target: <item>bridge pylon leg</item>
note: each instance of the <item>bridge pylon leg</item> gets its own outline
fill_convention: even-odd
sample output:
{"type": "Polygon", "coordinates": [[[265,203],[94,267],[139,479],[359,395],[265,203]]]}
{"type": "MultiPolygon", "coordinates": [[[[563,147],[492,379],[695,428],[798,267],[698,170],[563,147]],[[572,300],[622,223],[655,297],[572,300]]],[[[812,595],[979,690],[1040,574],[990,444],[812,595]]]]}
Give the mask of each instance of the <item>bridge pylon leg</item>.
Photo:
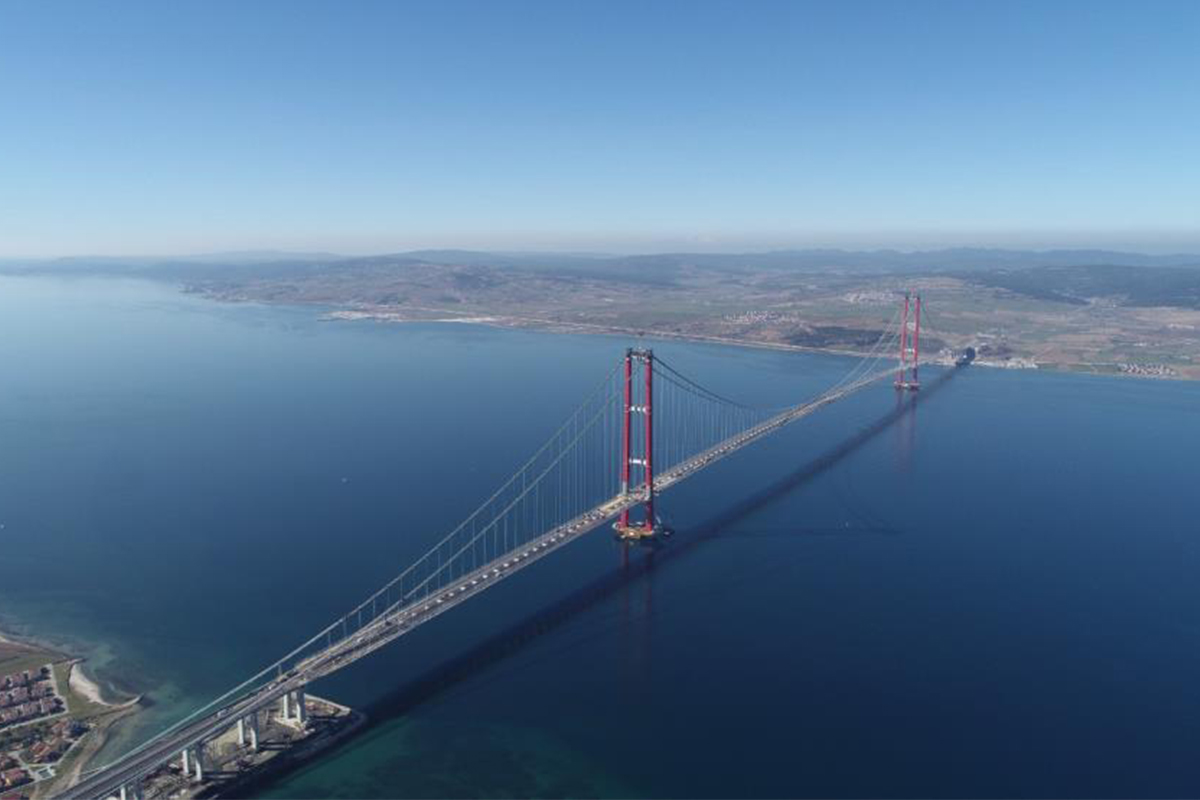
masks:
{"type": "Polygon", "coordinates": [[[247,732],[246,717],[238,718],[236,726],[237,728],[238,746],[245,747],[247,743],[247,732]]]}
{"type": "Polygon", "coordinates": [[[626,541],[635,541],[653,536],[657,530],[654,508],[653,437],[653,351],[649,349],[631,349],[626,352],[625,371],[622,458],[620,479],[623,493],[627,495],[631,488],[632,466],[640,467],[642,474],[644,520],[640,523],[631,523],[629,508],[623,509],[615,526],[618,537],[626,541]],[[644,434],[641,442],[642,452],[640,457],[635,457],[632,451],[634,442],[633,434],[633,414],[643,414],[644,434]],[[640,364],[644,381],[641,404],[634,404],[634,366],[635,361],[640,364]]]}
{"type": "Polygon", "coordinates": [[[189,749],[185,748],[181,751],[181,759],[182,773],[186,776],[190,774],[191,770],[191,762],[189,749]]]}
{"type": "Polygon", "coordinates": [[[291,718],[291,692],[285,692],[281,699],[281,718],[285,723],[291,718]]]}
{"type": "Polygon", "coordinates": [[[296,720],[299,726],[303,727],[307,724],[308,718],[306,703],[306,696],[303,688],[297,690],[295,694],[296,714],[296,720]]]}
{"type": "Polygon", "coordinates": [[[254,711],[248,717],[249,722],[248,726],[250,747],[251,751],[258,751],[259,747],[259,735],[258,712],[254,711]]]}
{"type": "Polygon", "coordinates": [[[203,765],[205,753],[205,747],[204,743],[198,743],[195,748],[193,754],[194,778],[196,782],[202,782],[204,779],[204,767],[203,765]]]}
{"type": "Polygon", "coordinates": [[[903,300],[901,320],[899,362],[895,388],[900,391],[916,391],[920,389],[919,376],[919,347],[921,312],[921,296],[916,294],[915,301],[911,294],[906,292],[903,300]]]}
{"type": "Polygon", "coordinates": [[[916,313],[915,328],[913,342],[913,354],[912,383],[914,388],[919,388],[919,359],[922,299],[920,293],[916,297],[916,313]]]}

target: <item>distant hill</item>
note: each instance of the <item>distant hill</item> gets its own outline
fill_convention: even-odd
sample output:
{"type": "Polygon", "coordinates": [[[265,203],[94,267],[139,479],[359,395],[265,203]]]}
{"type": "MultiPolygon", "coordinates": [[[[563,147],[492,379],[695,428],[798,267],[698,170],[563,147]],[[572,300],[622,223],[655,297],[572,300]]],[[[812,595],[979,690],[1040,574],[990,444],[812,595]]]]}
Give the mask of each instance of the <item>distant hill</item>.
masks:
{"type": "Polygon", "coordinates": [[[1103,250],[1016,250],[981,248],[955,248],[925,251],[809,249],[743,253],[667,253],[627,255],[455,250],[421,250],[350,258],[334,254],[257,251],[162,257],[120,257],[104,256],[0,262],[0,271],[133,275],[174,280],[267,278],[397,270],[420,266],[467,267],[525,271],[632,283],[671,284],[685,271],[694,270],[737,274],[776,272],[915,274],[930,273],[968,274],[991,271],[1096,266],[1138,268],[1200,268],[1200,254],[1153,255],[1103,250]]]}
{"type": "Polygon", "coordinates": [[[1200,377],[1200,255],[1155,255],[1097,250],[1020,250],[958,248],[926,251],[785,250],[756,253],[665,253],[633,255],[425,250],[352,257],[323,253],[252,252],[154,258],[95,257],[0,263],[0,271],[68,275],[111,275],[169,282],[213,300],[318,306],[342,318],[406,322],[485,318],[497,325],[632,336],[651,335],[862,351],[875,343],[905,291],[920,291],[932,312],[921,337],[928,346],[957,348],[987,344],[987,362],[1022,366],[1037,365],[1145,375],[1200,377]]]}
{"type": "Polygon", "coordinates": [[[375,263],[389,260],[463,266],[516,267],[535,269],[556,269],[608,277],[612,273],[667,274],[690,267],[735,272],[770,270],[788,271],[913,272],[980,270],[1059,266],[1112,265],[1142,267],[1200,267],[1200,254],[1153,255],[1105,250],[1053,250],[1041,251],[974,248],[952,248],[926,251],[810,249],[739,253],[666,253],[623,255],[599,255],[552,253],[523,253],[447,250],[425,250],[370,257],[375,263]]]}
{"type": "Polygon", "coordinates": [[[958,277],[980,285],[1003,289],[1033,298],[1082,306],[1094,298],[1104,298],[1118,305],[1131,306],[1166,306],[1182,308],[1200,309],[1200,270],[1193,267],[1131,266],[1097,264],[1086,266],[1052,266],[1014,270],[992,270],[977,272],[959,273],[958,277]]]}

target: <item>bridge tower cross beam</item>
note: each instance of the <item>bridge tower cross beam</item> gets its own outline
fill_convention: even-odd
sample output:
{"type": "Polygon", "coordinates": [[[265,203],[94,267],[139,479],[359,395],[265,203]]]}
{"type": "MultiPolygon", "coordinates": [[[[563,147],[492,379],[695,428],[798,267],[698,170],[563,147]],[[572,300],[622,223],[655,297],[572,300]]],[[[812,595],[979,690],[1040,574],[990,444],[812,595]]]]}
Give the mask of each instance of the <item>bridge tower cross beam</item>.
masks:
{"type": "Polygon", "coordinates": [[[641,469],[644,518],[641,523],[630,523],[630,508],[623,509],[615,527],[620,538],[627,540],[635,540],[653,535],[656,529],[656,519],[654,510],[653,433],[653,391],[654,358],[652,349],[631,349],[626,350],[622,439],[621,483],[623,494],[629,494],[632,482],[632,469],[635,465],[641,469]],[[643,415],[644,434],[640,443],[642,452],[638,457],[633,452],[634,413],[643,415]],[[639,365],[643,384],[641,404],[634,404],[635,386],[635,363],[639,365]]]}

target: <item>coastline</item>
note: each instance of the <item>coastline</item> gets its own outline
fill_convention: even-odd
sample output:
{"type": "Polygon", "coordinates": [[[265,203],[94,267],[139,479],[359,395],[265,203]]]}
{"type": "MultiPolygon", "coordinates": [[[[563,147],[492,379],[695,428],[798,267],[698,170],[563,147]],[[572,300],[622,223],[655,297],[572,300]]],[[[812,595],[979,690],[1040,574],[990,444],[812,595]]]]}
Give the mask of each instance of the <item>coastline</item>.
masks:
{"type": "Polygon", "coordinates": [[[6,644],[11,646],[44,653],[56,664],[64,664],[68,672],[67,686],[74,692],[93,704],[114,709],[126,708],[138,704],[142,699],[141,695],[124,698],[116,698],[108,697],[105,690],[98,681],[86,673],[84,665],[87,659],[71,652],[62,645],[21,633],[16,633],[10,628],[0,628],[0,645],[6,644]]]}
{"type": "Polygon", "coordinates": [[[67,712],[70,717],[85,723],[88,729],[56,764],[54,777],[31,784],[33,799],[58,796],[64,787],[71,785],[112,739],[114,734],[124,721],[131,719],[140,711],[143,698],[139,695],[127,698],[113,697],[98,680],[87,674],[84,664],[87,658],[72,653],[63,645],[40,639],[27,633],[14,631],[12,620],[5,620],[6,627],[0,630],[0,645],[45,657],[52,666],[52,675],[61,696],[67,698],[67,712]]]}
{"type": "Polygon", "coordinates": [[[261,766],[242,774],[212,793],[204,792],[199,797],[247,797],[273,785],[282,779],[330,755],[349,742],[367,725],[370,717],[364,712],[315,696],[311,699],[339,708],[346,716],[346,721],[329,735],[313,739],[285,752],[261,766]]]}
{"type": "Polygon", "coordinates": [[[350,309],[338,309],[324,313],[320,318],[330,321],[355,321],[364,320],[393,323],[416,323],[429,322],[485,325],[498,328],[534,330],[538,332],[605,335],[716,344],[791,352],[801,352],[848,356],[862,356],[861,352],[836,348],[819,347],[689,333],[640,329],[598,323],[568,322],[532,317],[520,317],[509,315],[489,315],[455,316],[452,310],[411,306],[411,310],[444,315],[436,318],[406,317],[399,313],[350,309]]]}
{"type": "Polygon", "coordinates": [[[58,656],[59,660],[71,658],[71,655],[62,649],[61,645],[38,639],[29,635],[13,631],[9,622],[5,620],[0,620],[0,625],[10,625],[10,627],[0,627],[0,645],[6,644],[11,646],[41,651],[51,655],[58,656]]]}
{"type": "Polygon", "coordinates": [[[126,700],[105,699],[104,688],[85,672],[84,667],[85,660],[80,657],[71,661],[69,665],[69,673],[68,684],[71,690],[84,697],[92,703],[114,709],[128,708],[136,705],[141,702],[142,696],[138,695],[126,700]]]}
{"type": "MultiPolygon", "coordinates": [[[[411,306],[409,311],[440,315],[430,317],[386,311],[363,309],[337,309],[324,312],[319,318],[326,321],[370,321],[382,323],[448,323],[484,325],[497,328],[568,334],[623,336],[639,338],[721,345],[773,351],[820,354],[862,358],[865,354],[861,351],[759,340],[689,333],[641,329],[599,323],[573,322],[507,315],[455,315],[454,310],[411,306]]],[[[1015,361],[1010,363],[978,359],[972,365],[988,369],[1083,374],[1107,377],[1161,381],[1194,381],[1198,379],[1184,374],[1158,375],[1121,371],[1116,364],[1081,362],[1077,363],[1037,362],[1032,359],[1015,361]]],[[[948,366],[952,365],[952,359],[932,362],[948,366]]],[[[219,302],[230,302],[218,297],[209,297],[219,302]]]]}
{"type": "MultiPolygon", "coordinates": [[[[35,799],[58,796],[63,788],[69,787],[76,783],[83,772],[90,767],[97,756],[111,740],[118,726],[125,720],[132,718],[137,712],[141,700],[140,696],[126,703],[114,705],[105,703],[111,710],[93,720],[93,726],[76,746],[77,752],[68,754],[59,765],[55,778],[46,783],[45,791],[35,794],[35,799]]],[[[78,670],[72,669],[72,675],[78,670]]]]}

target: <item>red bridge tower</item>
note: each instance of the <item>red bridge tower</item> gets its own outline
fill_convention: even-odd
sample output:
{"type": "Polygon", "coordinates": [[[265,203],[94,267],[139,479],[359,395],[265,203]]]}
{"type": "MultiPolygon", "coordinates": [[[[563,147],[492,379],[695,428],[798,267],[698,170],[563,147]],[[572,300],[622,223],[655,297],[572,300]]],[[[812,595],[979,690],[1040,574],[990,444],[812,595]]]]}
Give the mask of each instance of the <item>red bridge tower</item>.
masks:
{"type": "Polygon", "coordinates": [[[654,509],[653,454],[653,350],[631,348],[626,350],[625,369],[622,460],[621,465],[621,489],[623,495],[635,491],[632,482],[634,466],[641,470],[644,518],[641,522],[631,522],[629,507],[622,511],[619,520],[614,526],[619,538],[634,541],[653,536],[658,530],[654,509]],[[640,405],[635,402],[635,373],[639,367],[644,378],[640,405]],[[644,420],[644,433],[640,436],[635,436],[633,416],[641,414],[644,420]],[[640,455],[634,455],[635,446],[640,446],[640,455]]]}
{"type": "Polygon", "coordinates": [[[899,368],[895,384],[896,389],[902,391],[917,391],[920,387],[918,372],[919,366],[919,344],[921,320],[921,298],[919,294],[915,296],[915,327],[910,317],[910,308],[912,308],[912,297],[906,292],[903,303],[902,322],[900,336],[899,368]]]}

